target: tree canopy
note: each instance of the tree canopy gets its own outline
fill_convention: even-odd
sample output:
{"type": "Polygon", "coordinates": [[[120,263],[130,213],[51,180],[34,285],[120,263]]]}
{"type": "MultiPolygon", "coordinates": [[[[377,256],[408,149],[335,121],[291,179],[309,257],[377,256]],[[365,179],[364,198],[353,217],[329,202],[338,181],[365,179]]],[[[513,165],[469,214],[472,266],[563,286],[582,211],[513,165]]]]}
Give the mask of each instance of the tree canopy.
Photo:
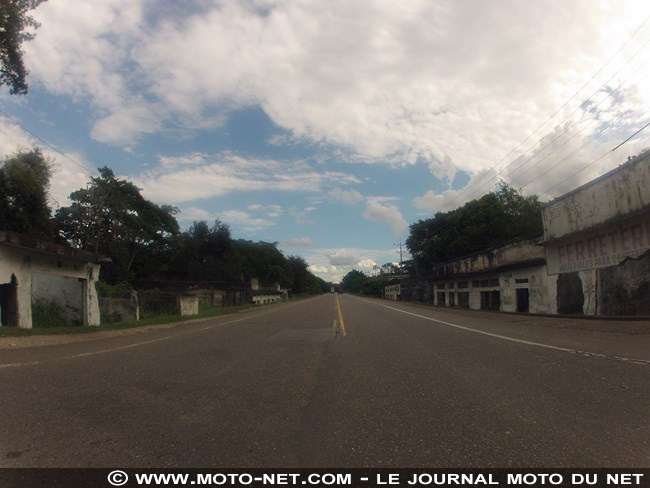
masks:
{"type": "Polygon", "coordinates": [[[37,149],[18,152],[1,163],[0,170],[0,228],[44,238],[52,239],[51,210],[48,204],[48,190],[52,173],[51,162],[37,149]]]}
{"type": "Polygon", "coordinates": [[[108,268],[115,274],[110,278],[126,280],[132,277],[131,269],[137,256],[144,250],[155,252],[155,247],[167,244],[169,237],[178,233],[179,227],[174,215],[178,210],[168,205],[158,205],[145,199],[141,194],[141,190],[132,183],[122,179],[117,179],[112,171],[107,166],[99,169],[100,176],[92,177],[88,187],[74,192],[70,195],[71,206],[59,208],[56,214],[56,223],[60,236],[74,245],[99,254],[103,254],[112,258],[114,264],[108,268]]]}
{"type": "Polygon", "coordinates": [[[9,85],[11,94],[25,94],[29,91],[26,79],[28,72],[23,61],[22,42],[33,38],[33,34],[25,30],[30,27],[35,28],[39,26],[28,13],[45,0],[1,0],[0,5],[0,85],[9,85]]]}
{"type": "Polygon", "coordinates": [[[498,189],[449,212],[438,212],[434,217],[418,221],[410,226],[410,234],[405,244],[412,255],[417,272],[427,274],[434,264],[447,261],[488,248],[501,245],[508,241],[538,234],[543,230],[541,214],[542,205],[537,196],[524,196],[521,191],[501,182],[498,189]]]}
{"type": "Polygon", "coordinates": [[[102,265],[101,278],[110,283],[165,280],[190,281],[215,281],[246,284],[255,276],[267,284],[277,283],[295,293],[318,293],[329,291],[330,284],[312,274],[305,260],[298,256],[285,256],[277,247],[277,243],[257,242],[232,238],[229,227],[217,219],[211,226],[205,221],[196,221],[181,233],[176,217],[177,209],[169,205],[159,205],[148,200],[141,194],[141,190],[131,182],[116,177],[110,168],[99,168],[99,176],[92,177],[87,187],[70,194],[71,205],[61,208],[56,212],[55,223],[59,237],[72,245],[110,258],[112,262],[102,265]]]}

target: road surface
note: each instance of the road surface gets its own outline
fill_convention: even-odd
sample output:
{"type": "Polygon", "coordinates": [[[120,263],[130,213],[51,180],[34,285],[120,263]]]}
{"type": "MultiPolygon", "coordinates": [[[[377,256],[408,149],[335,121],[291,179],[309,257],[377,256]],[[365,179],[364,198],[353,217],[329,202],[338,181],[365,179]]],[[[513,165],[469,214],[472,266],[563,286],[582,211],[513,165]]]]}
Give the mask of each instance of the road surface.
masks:
{"type": "Polygon", "coordinates": [[[535,325],[535,318],[491,313],[456,312],[344,295],[331,294],[141,334],[53,346],[0,350],[0,467],[555,467],[650,467],[650,356],[648,324],[636,324],[633,335],[535,325]]]}

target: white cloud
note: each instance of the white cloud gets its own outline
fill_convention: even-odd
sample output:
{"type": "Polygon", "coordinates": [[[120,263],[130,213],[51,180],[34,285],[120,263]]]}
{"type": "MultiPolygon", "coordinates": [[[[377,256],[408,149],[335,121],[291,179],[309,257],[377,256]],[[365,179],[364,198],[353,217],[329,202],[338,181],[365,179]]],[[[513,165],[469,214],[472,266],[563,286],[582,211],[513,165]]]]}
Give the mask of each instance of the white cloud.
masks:
{"type": "Polygon", "coordinates": [[[374,266],[378,265],[377,264],[374,260],[370,259],[363,259],[357,263],[357,267],[364,271],[372,270],[374,266]]]}
{"type": "Polygon", "coordinates": [[[366,220],[382,222],[388,223],[397,235],[402,234],[408,226],[399,209],[395,205],[388,206],[382,205],[376,198],[368,198],[366,208],[362,215],[366,220]]]}
{"type": "Polygon", "coordinates": [[[271,221],[266,219],[253,217],[246,212],[238,210],[228,210],[219,213],[221,220],[226,223],[248,232],[253,232],[265,229],[275,224],[271,221]]]}
{"type": "Polygon", "coordinates": [[[295,247],[310,248],[316,246],[315,242],[309,237],[299,237],[297,238],[293,238],[285,239],[280,241],[280,245],[283,247],[295,247]]]}
{"type": "Polygon", "coordinates": [[[350,253],[344,249],[340,249],[327,252],[326,255],[328,259],[330,264],[336,266],[343,266],[352,265],[356,264],[359,260],[355,255],[350,253]]]}
{"type": "Polygon", "coordinates": [[[335,201],[339,201],[348,204],[354,204],[359,202],[363,200],[362,194],[357,191],[353,189],[348,190],[344,190],[339,188],[336,188],[329,192],[329,194],[335,201]]]}
{"type": "Polygon", "coordinates": [[[217,219],[235,229],[242,232],[251,233],[266,229],[274,225],[273,221],[252,216],[247,212],[240,210],[228,210],[220,212],[212,212],[202,208],[193,206],[182,208],[178,217],[179,221],[187,223],[198,220],[205,220],[210,223],[217,219]]]}
{"type": "MultiPolygon", "coordinates": [[[[154,200],[174,203],[218,196],[237,191],[269,191],[318,192],[341,182],[350,183],[358,183],[358,178],[342,172],[318,171],[304,161],[281,161],[265,159],[248,159],[229,153],[214,155],[194,154],[177,158],[161,157],[159,166],[134,177],[133,181],[140,187],[147,198],[154,200]]],[[[268,207],[270,217],[279,216],[283,207],[272,205],[268,207]]]]}
{"type": "Polygon", "coordinates": [[[340,282],[344,275],[353,269],[356,269],[371,273],[376,263],[394,262],[397,250],[393,249],[386,250],[382,249],[352,248],[314,248],[305,253],[304,256],[310,266],[311,271],[327,281],[336,282],[340,282]]]}
{"type": "MultiPolygon", "coordinates": [[[[78,0],[43,3],[35,13],[42,26],[35,40],[26,44],[27,64],[32,71],[32,81],[55,93],[90,101],[94,111],[93,136],[104,142],[130,146],[143,134],[162,131],[167,127],[214,127],[222,124],[229,111],[257,105],[291,135],[273,138],[275,145],[301,140],[338,145],[349,160],[411,164],[422,160],[436,176],[451,181],[458,168],[474,173],[500,159],[570,97],[613,54],[648,13],[648,3],[635,0],[611,2],[544,0],[533,4],[510,0],[477,4],[468,0],[423,1],[372,1],[240,2],[233,0],[200,3],[200,12],[170,8],[171,14],[152,15],[161,3],[142,0],[108,0],[90,3],[78,0]]],[[[585,90],[587,94],[617,71],[648,36],[648,25],[585,90]]],[[[611,87],[624,80],[635,67],[634,63],[613,78],[611,87]]],[[[639,80],[637,101],[648,96],[650,88],[639,80]]],[[[557,115],[565,116],[584,98],[582,94],[557,115]]],[[[635,108],[636,113],[648,113],[648,101],[635,108]]]]}
{"type": "Polygon", "coordinates": [[[48,147],[42,147],[41,143],[24,132],[18,127],[3,117],[0,117],[0,158],[4,159],[19,150],[30,150],[39,146],[43,153],[52,163],[53,173],[50,182],[50,205],[53,209],[70,204],[69,197],[70,193],[86,186],[92,172],[89,165],[80,154],[62,151],[62,155],[48,147]]]}

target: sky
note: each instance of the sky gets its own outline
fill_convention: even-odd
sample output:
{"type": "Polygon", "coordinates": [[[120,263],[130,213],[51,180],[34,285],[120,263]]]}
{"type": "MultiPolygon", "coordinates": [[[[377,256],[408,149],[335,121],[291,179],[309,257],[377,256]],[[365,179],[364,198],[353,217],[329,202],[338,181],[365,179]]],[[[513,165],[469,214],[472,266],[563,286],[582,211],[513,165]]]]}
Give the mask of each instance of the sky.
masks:
{"type": "Polygon", "coordinates": [[[69,193],[84,186],[99,167],[110,166],[118,176],[134,181],[149,200],[179,207],[178,221],[184,229],[196,220],[227,222],[235,238],[276,242],[286,255],[303,255],[315,274],[335,283],[353,267],[372,274],[375,266],[399,261],[399,242],[408,238],[408,225],[492,191],[500,180],[547,201],[597,177],[650,146],[650,127],[614,151],[611,150],[650,121],[650,4],[645,0],[538,0],[534,2],[471,0],[332,1],[216,0],[48,0],[32,12],[40,24],[35,39],[24,44],[30,94],[12,97],[4,86],[0,92],[0,158],[23,148],[39,147],[54,160],[55,171],[50,190],[53,208],[67,205],[69,193]]]}

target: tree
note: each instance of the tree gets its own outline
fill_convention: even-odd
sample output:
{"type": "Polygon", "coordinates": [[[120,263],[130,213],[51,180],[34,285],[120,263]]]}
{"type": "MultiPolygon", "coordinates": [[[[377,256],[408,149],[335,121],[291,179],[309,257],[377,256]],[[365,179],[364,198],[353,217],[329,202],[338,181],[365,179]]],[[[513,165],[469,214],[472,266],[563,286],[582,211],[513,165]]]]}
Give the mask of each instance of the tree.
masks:
{"type": "Polygon", "coordinates": [[[368,277],[362,272],[355,269],[351,269],[342,279],[340,285],[343,291],[357,293],[364,293],[368,285],[368,277]]]}
{"type": "Polygon", "coordinates": [[[400,271],[399,266],[391,262],[387,262],[379,267],[380,273],[380,274],[384,275],[399,274],[400,271]]]}
{"type": "Polygon", "coordinates": [[[56,224],[60,235],[73,245],[111,258],[112,264],[105,267],[104,279],[108,281],[126,281],[134,276],[132,269],[136,260],[143,252],[154,253],[157,247],[168,245],[170,237],[177,234],[179,229],[175,216],[178,210],[174,207],[167,205],[158,205],[144,198],[139,188],[129,181],[116,178],[112,170],[107,167],[99,168],[100,176],[92,178],[88,187],[74,192],[70,195],[71,205],[59,209],[56,214],[56,224]]]}
{"type": "Polygon", "coordinates": [[[242,280],[238,256],[232,239],[229,227],[217,219],[211,227],[204,221],[195,221],[188,230],[175,238],[170,249],[169,275],[175,279],[195,281],[231,281],[238,282],[242,280]]]}
{"type": "Polygon", "coordinates": [[[28,151],[18,152],[4,161],[0,169],[0,228],[43,238],[52,239],[51,210],[48,204],[48,192],[50,180],[52,174],[51,161],[44,157],[39,148],[28,151]]]}
{"type": "Polygon", "coordinates": [[[417,271],[425,274],[429,272],[434,264],[447,261],[488,248],[499,246],[510,240],[532,236],[541,233],[543,229],[541,215],[542,205],[537,196],[524,197],[522,192],[502,182],[498,189],[449,212],[439,212],[432,218],[418,221],[410,226],[410,234],[405,244],[411,253],[417,271]]]}
{"type": "Polygon", "coordinates": [[[27,94],[28,90],[26,79],[28,72],[24,65],[21,45],[23,41],[31,40],[35,35],[25,30],[30,27],[37,28],[39,24],[27,13],[45,0],[1,0],[0,5],[0,85],[9,85],[11,94],[27,94]]]}

